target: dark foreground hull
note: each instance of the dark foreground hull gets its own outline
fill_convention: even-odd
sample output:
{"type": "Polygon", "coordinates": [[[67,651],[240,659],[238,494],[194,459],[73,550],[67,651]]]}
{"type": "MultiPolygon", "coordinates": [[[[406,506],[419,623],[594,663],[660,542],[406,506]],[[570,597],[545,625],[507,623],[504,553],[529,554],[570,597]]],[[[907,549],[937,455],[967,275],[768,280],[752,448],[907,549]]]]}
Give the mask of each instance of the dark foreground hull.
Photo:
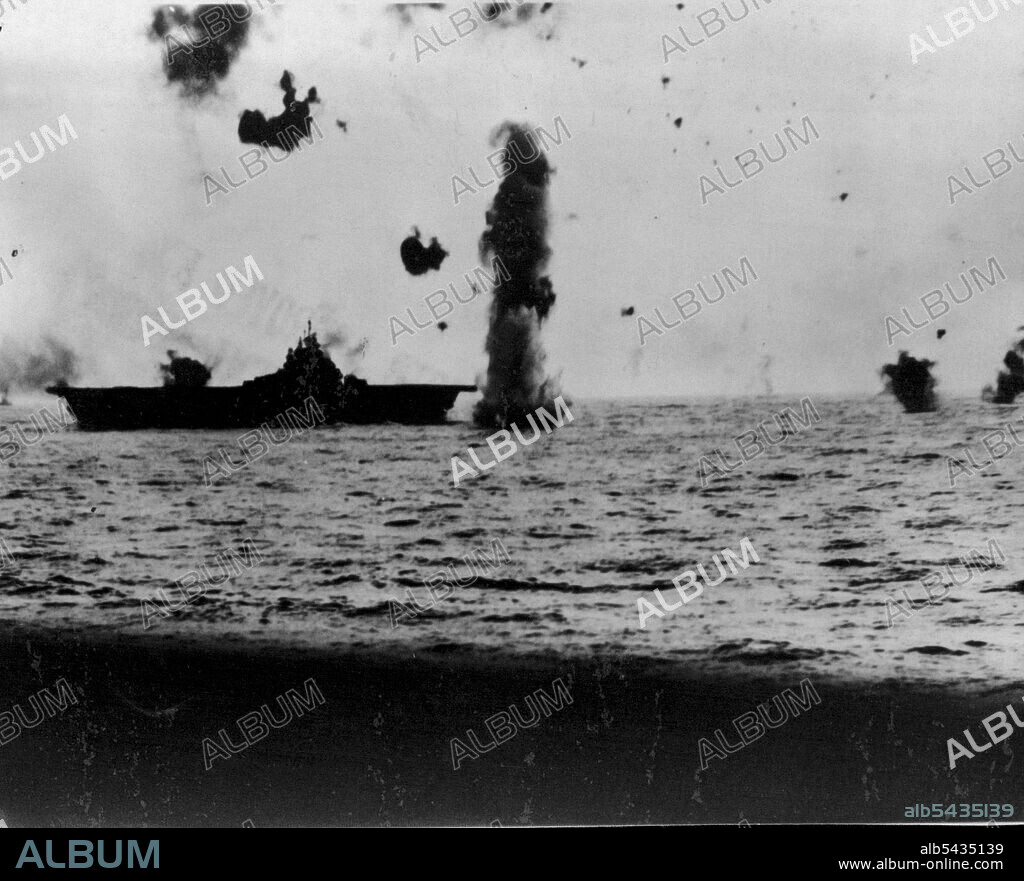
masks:
{"type": "MultiPolygon", "coordinates": [[[[66,400],[82,430],[203,429],[253,428],[265,422],[274,422],[286,411],[279,401],[247,385],[237,387],[129,387],[95,388],[51,387],[46,390],[66,400]]],[[[476,391],[473,385],[406,384],[400,385],[363,386],[341,414],[323,407],[330,416],[327,423],[382,423],[431,424],[444,422],[459,393],[476,391]]],[[[294,404],[302,414],[310,411],[297,399],[294,404]]]]}

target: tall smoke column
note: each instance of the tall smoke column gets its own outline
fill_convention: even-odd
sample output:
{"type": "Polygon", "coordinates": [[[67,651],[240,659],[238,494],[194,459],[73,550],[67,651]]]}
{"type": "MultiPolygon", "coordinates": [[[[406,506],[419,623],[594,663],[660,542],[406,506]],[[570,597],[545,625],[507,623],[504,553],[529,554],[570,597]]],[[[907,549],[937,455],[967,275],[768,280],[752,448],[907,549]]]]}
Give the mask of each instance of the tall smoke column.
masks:
{"type": "Polygon", "coordinates": [[[884,366],[880,371],[885,381],[886,390],[894,395],[908,413],[930,412],[935,410],[937,406],[935,391],[936,380],[931,376],[930,369],[936,363],[926,359],[917,359],[911,356],[905,351],[900,351],[897,364],[884,366]]]}
{"type": "Polygon", "coordinates": [[[524,416],[542,406],[550,409],[558,392],[556,381],[546,377],[544,369],[545,356],[540,341],[540,329],[556,298],[549,278],[543,275],[552,252],[547,243],[547,189],[552,169],[527,126],[505,121],[492,135],[492,145],[504,144],[501,158],[510,171],[502,180],[490,209],[486,214],[487,227],[480,239],[480,257],[487,264],[496,258],[505,270],[497,269],[486,345],[489,361],[483,395],[474,412],[475,422],[482,427],[503,427],[515,422],[525,426],[524,416]]]}

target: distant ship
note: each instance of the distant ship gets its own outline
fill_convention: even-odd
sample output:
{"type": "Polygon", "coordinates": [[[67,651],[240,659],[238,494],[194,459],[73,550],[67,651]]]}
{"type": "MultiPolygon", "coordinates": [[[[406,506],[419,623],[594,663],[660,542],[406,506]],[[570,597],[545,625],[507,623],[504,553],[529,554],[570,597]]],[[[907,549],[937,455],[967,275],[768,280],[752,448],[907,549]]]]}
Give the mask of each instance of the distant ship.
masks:
{"type": "Polygon", "coordinates": [[[252,428],[274,421],[291,407],[309,416],[312,407],[307,403],[311,398],[323,424],[354,423],[382,423],[429,424],[444,423],[459,393],[476,391],[476,385],[403,384],[374,386],[352,375],[342,375],[309,327],[295,349],[289,349],[284,367],[275,372],[243,382],[241,386],[221,387],[205,385],[211,377],[209,370],[198,361],[169,354],[171,364],[162,366],[165,384],[161,387],[77,388],[62,384],[48,387],[45,391],[66,400],[81,430],[198,429],[252,428]]]}

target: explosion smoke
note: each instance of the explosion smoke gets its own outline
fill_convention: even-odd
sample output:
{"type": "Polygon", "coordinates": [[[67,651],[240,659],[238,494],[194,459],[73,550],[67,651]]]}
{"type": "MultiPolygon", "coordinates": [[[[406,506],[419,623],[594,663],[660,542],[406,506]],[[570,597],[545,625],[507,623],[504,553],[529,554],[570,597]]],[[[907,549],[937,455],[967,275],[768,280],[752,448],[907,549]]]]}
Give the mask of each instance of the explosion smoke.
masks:
{"type": "Polygon", "coordinates": [[[420,240],[420,232],[418,227],[414,227],[414,233],[402,241],[400,248],[400,255],[406,270],[412,275],[417,276],[425,274],[430,269],[439,270],[444,260],[449,254],[438,242],[436,237],[432,238],[429,246],[424,246],[420,240]]]}
{"type": "Polygon", "coordinates": [[[241,4],[203,5],[190,12],[179,6],[157,6],[149,32],[150,40],[165,42],[164,70],[169,82],[181,82],[182,94],[188,97],[201,98],[215,89],[217,81],[226,77],[234,60],[247,39],[252,10],[248,5],[241,4]],[[214,36],[214,30],[221,31],[214,36]]]}
{"type": "Polygon", "coordinates": [[[935,362],[925,359],[918,360],[901,350],[896,365],[885,365],[880,372],[885,382],[886,391],[894,395],[908,413],[930,412],[935,410],[937,406],[935,391],[936,380],[931,376],[930,368],[935,366],[935,362]]]}
{"type": "Polygon", "coordinates": [[[1007,368],[999,373],[995,390],[990,386],[985,386],[982,393],[983,400],[997,404],[1012,404],[1016,397],[1024,391],[1024,360],[1021,356],[1024,352],[1024,339],[1020,339],[1004,356],[1003,364],[1007,368]]]}
{"type": "Polygon", "coordinates": [[[179,357],[174,350],[167,350],[169,364],[160,364],[160,370],[164,386],[188,387],[197,388],[206,386],[212,376],[211,371],[203,364],[197,360],[186,357],[179,357]]]}
{"type": "Polygon", "coordinates": [[[27,391],[44,389],[50,385],[65,385],[75,381],[79,375],[78,358],[70,348],[52,337],[44,336],[36,347],[27,350],[23,345],[4,340],[0,344],[0,387],[5,393],[12,388],[27,391]]]}
{"type": "Polygon", "coordinates": [[[244,110],[239,122],[238,133],[241,143],[257,144],[267,148],[273,145],[289,153],[297,146],[300,137],[311,138],[312,117],[309,112],[309,104],[319,102],[315,85],[309,89],[305,100],[296,100],[297,93],[292,83],[292,74],[285,69],[279,84],[284,93],[282,100],[285,110],[279,116],[266,118],[260,110],[244,110]]]}
{"type": "Polygon", "coordinates": [[[546,241],[548,225],[547,191],[551,170],[545,154],[533,140],[532,132],[524,125],[505,121],[492,136],[492,146],[503,142],[502,159],[512,170],[502,180],[486,218],[487,227],[480,239],[480,257],[487,263],[498,257],[507,270],[507,277],[499,277],[494,287],[486,349],[490,359],[482,397],[473,414],[480,427],[502,427],[521,419],[541,406],[550,407],[558,393],[557,384],[544,373],[545,356],[540,341],[540,329],[556,298],[549,278],[543,275],[552,252],[546,241]]]}

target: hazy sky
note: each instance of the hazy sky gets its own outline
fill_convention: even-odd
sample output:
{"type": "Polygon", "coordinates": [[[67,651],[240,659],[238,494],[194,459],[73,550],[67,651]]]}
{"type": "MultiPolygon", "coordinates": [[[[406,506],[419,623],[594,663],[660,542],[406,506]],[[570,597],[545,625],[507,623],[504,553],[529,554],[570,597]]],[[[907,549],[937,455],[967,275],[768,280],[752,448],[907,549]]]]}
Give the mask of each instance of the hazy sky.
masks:
{"type": "Polygon", "coordinates": [[[563,3],[514,26],[486,25],[417,62],[415,36],[455,38],[448,16],[461,7],[411,9],[409,22],[379,4],[279,3],[259,15],[227,78],[201,102],[183,99],[161,70],[162,45],[147,39],[153,4],[96,2],[75,9],[49,0],[5,0],[0,37],[0,146],[31,145],[30,133],[66,114],[79,137],[0,183],[0,247],[15,277],[0,288],[0,336],[30,342],[48,331],[82,355],[83,383],[157,383],[156,363],[166,347],[220,359],[213,381],[224,385],[278,367],[309,316],[318,328],[369,340],[357,371],[372,381],[472,381],[483,373],[488,296],[457,307],[444,334],[432,326],[391,346],[388,318],[411,307],[424,319],[423,297],[479,266],[477,244],[494,186],[453,203],[452,176],[473,170],[488,181],[489,134],[506,119],[547,127],[560,116],[573,136],[550,148],[551,276],[558,299],[543,333],[550,369],[579,396],[752,394],[772,386],[777,393],[874,392],[878,368],[902,346],[939,361],[940,391],[974,394],[993,379],[1016,326],[1024,323],[1021,202],[1024,169],[1019,168],[950,206],[948,175],[988,180],[980,157],[1010,141],[1024,157],[1023,62],[1018,43],[1024,8],[1012,5],[955,42],[911,61],[910,34],[951,39],[942,17],[958,5],[950,0],[776,1],[664,63],[661,34],[701,36],[695,16],[722,3],[563,3]],[[279,113],[283,69],[292,71],[301,98],[315,84],[322,100],[313,112],[325,137],[206,208],[202,176],[223,166],[239,181],[237,121],[244,108],[279,113]],[[252,254],[267,279],[145,349],[139,319],[162,305],[176,317],[174,297],[252,254]],[[636,319],[619,317],[626,305],[647,316],[676,314],[670,298],[747,256],[760,279],[640,348],[636,319]],[[906,305],[920,322],[920,296],[995,256],[1008,278],[889,348],[883,319],[906,305]],[[733,157],[762,141],[776,154],[774,135],[806,115],[821,137],[741,185],[701,202],[700,175],[739,177],[733,157]],[[402,267],[397,248],[414,225],[451,252],[440,270],[414,279],[402,267]]]}

